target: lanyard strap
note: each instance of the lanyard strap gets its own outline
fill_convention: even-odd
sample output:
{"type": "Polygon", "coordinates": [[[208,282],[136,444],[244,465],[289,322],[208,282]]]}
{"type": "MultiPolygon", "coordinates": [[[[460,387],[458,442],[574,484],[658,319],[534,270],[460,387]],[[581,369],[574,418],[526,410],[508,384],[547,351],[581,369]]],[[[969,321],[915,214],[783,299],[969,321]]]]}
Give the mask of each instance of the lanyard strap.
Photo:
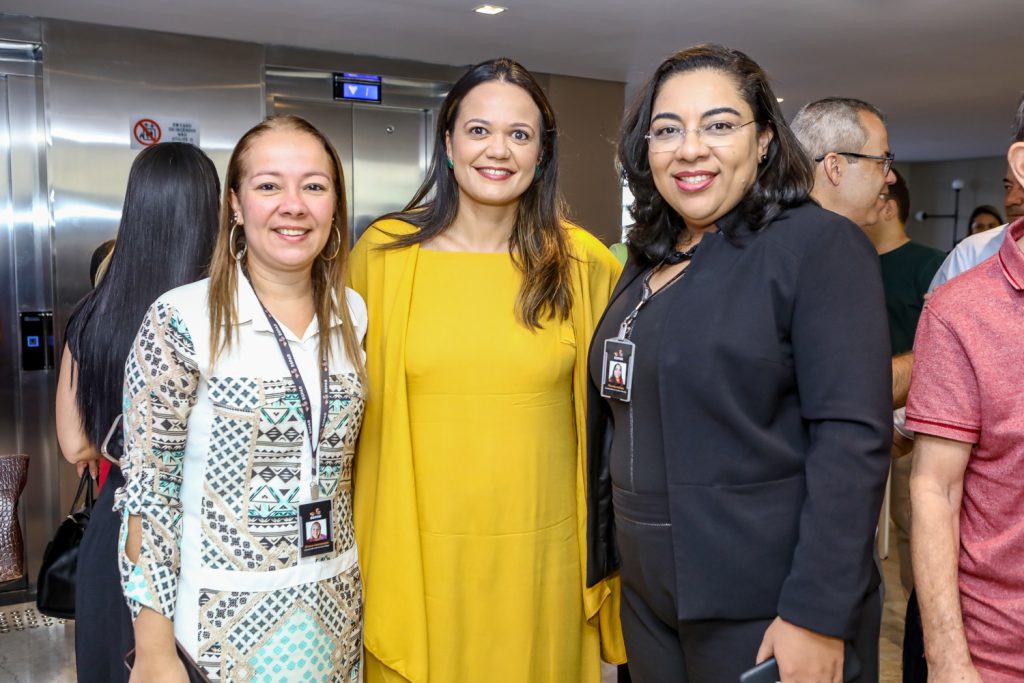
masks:
{"type": "MultiPolygon", "coordinates": [[[[691,260],[695,254],[700,242],[696,242],[688,251],[676,251],[664,258],[662,262],[647,274],[642,281],[642,290],[640,300],[635,307],[626,317],[620,326],[619,339],[629,339],[636,319],[640,311],[654,295],[649,282],[654,275],[664,264],[675,265],[691,260]]],[[[689,268],[683,268],[668,282],[660,288],[659,292],[665,289],[683,276],[689,268]]]]}
{"type": "Polygon", "coordinates": [[[634,308],[625,318],[620,326],[619,335],[619,339],[629,339],[633,328],[634,323],[640,311],[652,296],[652,291],[650,287],[649,281],[655,270],[653,270],[645,276],[642,282],[642,287],[641,298],[634,308]]]}
{"type": "MultiPolygon", "coordinates": [[[[312,454],[311,477],[310,483],[312,500],[320,497],[319,486],[318,453],[319,440],[323,435],[328,418],[329,369],[326,355],[322,351],[320,362],[321,400],[319,430],[315,439],[312,427],[312,415],[310,398],[297,364],[286,337],[280,325],[256,295],[262,309],[273,331],[283,358],[299,394],[301,408],[306,426],[312,454]]],[[[321,350],[323,347],[323,340],[320,341],[321,350]]]]}

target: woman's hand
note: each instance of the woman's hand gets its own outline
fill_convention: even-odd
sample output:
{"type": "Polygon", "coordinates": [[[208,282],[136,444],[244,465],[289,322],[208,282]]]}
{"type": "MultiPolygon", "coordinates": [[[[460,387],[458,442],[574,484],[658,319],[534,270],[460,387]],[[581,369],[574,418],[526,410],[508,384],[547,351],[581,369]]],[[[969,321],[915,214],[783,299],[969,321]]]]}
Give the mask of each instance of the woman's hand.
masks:
{"type": "Polygon", "coordinates": [[[136,659],[129,678],[129,683],[188,683],[188,675],[182,662],[175,654],[170,656],[163,654],[153,654],[144,657],[137,654],[136,659]]]}
{"type": "Polygon", "coordinates": [[[94,458],[90,458],[86,460],[81,460],[76,463],[77,474],[80,480],[85,469],[88,468],[92,479],[95,480],[98,478],[99,470],[99,457],[94,458]]]}
{"type": "Polygon", "coordinates": [[[820,634],[801,627],[776,617],[766,631],[756,657],[756,662],[760,663],[772,656],[776,657],[780,673],[781,683],[843,683],[843,675],[844,643],[841,639],[820,634]]]}
{"type": "MultiPolygon", "coordinates": [[[[134,625],[136,648],[136,657],[128,683],[188,683],[188,674],[177,654],[172,621],[148,607],[144,607],[135,621],[134,625]]],[[[136,521],[138,525],[138,517],[132,517],[136,521]]]]}

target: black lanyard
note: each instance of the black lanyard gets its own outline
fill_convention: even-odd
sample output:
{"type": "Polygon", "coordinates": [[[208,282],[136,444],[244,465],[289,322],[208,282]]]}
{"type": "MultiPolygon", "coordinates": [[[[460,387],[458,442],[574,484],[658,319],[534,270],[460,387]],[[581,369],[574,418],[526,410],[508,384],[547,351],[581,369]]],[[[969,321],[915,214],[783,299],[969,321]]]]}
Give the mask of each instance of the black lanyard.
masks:
{"type": "MultiPolygon", "coordinates": [[[[695,254],[700,243],[699,241],[686,251],[676,251],[665,257],[661,263],[650,271],[643,279],[641,297],[635,307],[626,317],[620,327],[618,339],[629,339],[636,319],[640,311],[656,293],[651,290],[650,281],[654,274],[665,264],[674,265],[691,260],[695,254]]],[[[659,293],[683,277],[689,268],[688,267],[681,270],[668,282],[659,289],[657,293],[659,293]]]]}
{"type": "Polygon", "coordinates": [[[306,426],[312,454],[311,478],[310,483],[312,499],[320,498],[318,475],[318,447],[320,438],[322,438],[328,418],[329,369],[326,355],[323,351],[324,340],[320,338],[321,358],[320,368],[321,390],[321,408],[318,438],[314,438],[312,423],[311,401],[295,359],[290,349],[288,341],[281,327],[256,294],[253,288],[254,293],[273,331],[283,358],[299,394],[301,407],[306,426]]]}

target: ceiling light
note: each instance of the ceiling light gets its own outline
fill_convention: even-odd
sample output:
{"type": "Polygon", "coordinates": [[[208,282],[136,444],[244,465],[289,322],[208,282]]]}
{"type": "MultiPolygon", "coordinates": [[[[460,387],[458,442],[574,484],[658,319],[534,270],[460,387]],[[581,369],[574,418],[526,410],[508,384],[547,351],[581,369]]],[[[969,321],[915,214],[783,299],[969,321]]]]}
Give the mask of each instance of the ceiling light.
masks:
{"type": "Polygon", "coordinates": [[[487,4],[475,7],[473,11],[477,13],[488,15],[497,15],[507,10],[507,8],[505,7],[487,4]]]}
{"type": "Polygon", "coordinates": [[[784,102],[784,98],[782,97],[778,97],[776,98],[778,103],[782,103],[784,102]]]}

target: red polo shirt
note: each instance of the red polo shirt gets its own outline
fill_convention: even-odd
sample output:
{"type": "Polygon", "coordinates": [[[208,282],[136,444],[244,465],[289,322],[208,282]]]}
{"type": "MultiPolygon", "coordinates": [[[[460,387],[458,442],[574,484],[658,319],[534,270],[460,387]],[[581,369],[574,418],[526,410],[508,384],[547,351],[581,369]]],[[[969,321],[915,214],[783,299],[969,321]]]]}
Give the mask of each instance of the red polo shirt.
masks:
{"type": "Polygon", "coordinates": [[[1011,225],[997,254],[939,288],[925,306],[917,331],[911,389],[907,405],[907,426],[917,432],[973,444],[965,475],[960,524],[959,584],[965,631],[973,662],[986,683],[1024,681],[1024,254],[1016,242],[1024,235],[1024,218],[1011,225]]]}

